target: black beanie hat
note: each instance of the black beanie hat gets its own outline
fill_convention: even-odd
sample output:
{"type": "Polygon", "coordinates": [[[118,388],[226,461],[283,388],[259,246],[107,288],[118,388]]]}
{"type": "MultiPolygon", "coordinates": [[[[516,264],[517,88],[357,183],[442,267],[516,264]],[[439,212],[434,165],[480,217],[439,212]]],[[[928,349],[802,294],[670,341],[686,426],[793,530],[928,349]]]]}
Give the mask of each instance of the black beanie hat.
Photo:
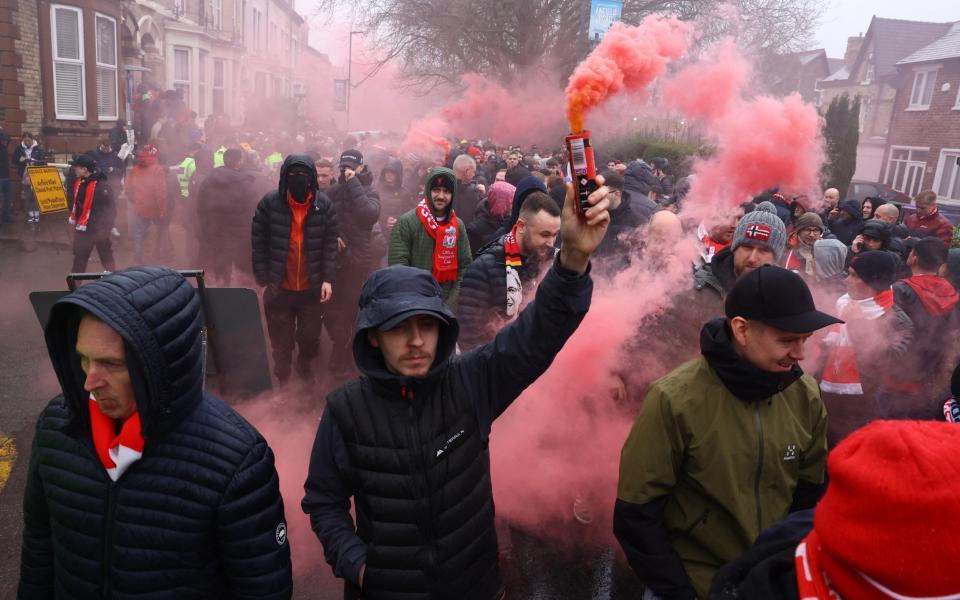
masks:
{"type": "Polygon", "coordinates": [[[890,239],[892,229],[891,225],[878,219],[870,219],[865,221],[862,232],[863,235],[886,242],[890,239]]]}
{"type": "Polygon", "coordinates": [[[857,255],[851,263],[850,267],[855,271],[856,275],[876,291],[879,292],[889,288],[896,279],[897,259],[891,252],[879,250],[863,252],[857,255]]]}

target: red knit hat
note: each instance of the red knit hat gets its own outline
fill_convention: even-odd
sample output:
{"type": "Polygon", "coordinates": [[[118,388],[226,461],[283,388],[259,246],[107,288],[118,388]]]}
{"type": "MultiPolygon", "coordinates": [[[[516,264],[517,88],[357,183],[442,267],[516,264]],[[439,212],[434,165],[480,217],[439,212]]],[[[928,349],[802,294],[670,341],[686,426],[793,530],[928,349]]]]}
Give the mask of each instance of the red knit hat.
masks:
{"type": "Polygon", "coordinates": [[[939,422],[902,421],[876,421],[851,435],[833,450],[828,459],[829,488],[815,511],[815,533],[819,541],[819,563],[831,586],[845,599],[870,598],[960,598],[960,570],[956,567],[960,553],[960,471],[960,437],[954,424],[939,422]]]}

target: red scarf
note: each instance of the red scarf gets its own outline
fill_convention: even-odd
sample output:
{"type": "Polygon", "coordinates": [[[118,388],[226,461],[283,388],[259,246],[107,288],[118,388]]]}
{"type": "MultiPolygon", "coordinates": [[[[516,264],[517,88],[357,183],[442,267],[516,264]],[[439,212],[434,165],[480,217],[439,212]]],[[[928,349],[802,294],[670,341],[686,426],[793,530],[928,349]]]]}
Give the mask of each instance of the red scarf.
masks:
{"type": "Polygon", "coordinates": [[[518,270],[522,265],[522,257],[517,239],[517,226],[515,223],[510,232],[504,236],[503,241],[505,252],[506,286],[506,314],[511,319],[515,318],[519,311],[522,303],[522,284],[518,270]]]}
{"type": "Polygon", "coordinates": [[[88,183],[85,192],[80,214],[78,219],[78,207],[80,204],[78,201],[79,188],[83,181],[79,178],[75,181],[73,193],[73,208],[69,222],[75,225],[76,231],[86,231],[89,221],[96,187],[98,180],[92,179],[87,179],[88,183]]]}
{"type": "MultiPolygon", "coordinates": [[[[860,395],[864,394],[856,357],[856,351],[845,324],[835,324],[824,339],[826,345],[832,347],[828,354],[820,385],[821,391],[842,395],[860,395]]],[[[841,314],[844,308],[852,302],[858,302],[864,318],[868,320],[877,320],[892,309],[894,301],[892,289],[888,288],[872,297],[864,300],[853,300],[846,294],[837,301],[837,314],[841,314]]]]}
{"type": "Polygon", "coordinates": [[[455,212],[451,209],[447,222],[441,226],[432,213],[426,199],[422,199],[417,207],[417,214],[421,223],[435,243],[432,274],[438,283],[453,282],[458,280],[458,230],[455,212]]]}
{"type": "Polygon", "coordinates": [[[136,411],[124,421],[120,433],[116,434],[115,423],[113,419],[102,413],[92,394],[88,403],[90,416],[92,436],[98,457],[105,468],[112,481],[117,481],[128,468],[141,457],[144,449],[144,440],[142,436],[140,416],[136,411]]]}

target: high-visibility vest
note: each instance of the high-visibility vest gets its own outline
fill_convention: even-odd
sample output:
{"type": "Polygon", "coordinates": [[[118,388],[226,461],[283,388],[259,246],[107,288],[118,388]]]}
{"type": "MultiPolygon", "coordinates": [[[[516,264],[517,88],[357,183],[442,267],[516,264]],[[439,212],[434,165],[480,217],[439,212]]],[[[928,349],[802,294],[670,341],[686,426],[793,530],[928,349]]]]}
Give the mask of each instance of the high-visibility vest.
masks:
{"type": "Polygon", "coordinates": [[[181,197],[189,197],[189,183],[196,169],[195,158],[187,156],[179,165],[179,171],[177,176],[180,188],[181,197]]]}
{"type": "Polygon", "coordinates": [[[214,167],[216,168],[224,166],[224,161],[223,156],[227,148],[223,145],[217,149],[214,154],[214,167]]]}
{"type": "Polygon", "coordinates": [[[282,165],[284,159],[282,153],[275,151],[267,157],[265,161],[265,165],[270,169],[275,171],[279,169],[282,165]]]}

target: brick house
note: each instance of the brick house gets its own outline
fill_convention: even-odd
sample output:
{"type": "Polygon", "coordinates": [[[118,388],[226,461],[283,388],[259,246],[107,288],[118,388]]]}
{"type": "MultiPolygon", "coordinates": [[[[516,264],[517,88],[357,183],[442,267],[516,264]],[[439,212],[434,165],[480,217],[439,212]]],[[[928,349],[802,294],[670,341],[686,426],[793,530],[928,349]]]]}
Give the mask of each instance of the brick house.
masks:
{"type": "MultiPolygon", "coordinates": [[[[30,131],[57,160],[65,160],[70,154],[93,149],[112,127],[126,119],[120,40],[121,6],[119,0],[0,0],[0,120],[6,133],[13,137],[9,149],[11,153],[22,132],[30,131]]],[[[19,206],[19,182],[14,174],[14,205],[19,206]]]]}
{"type": "Polygon", "coordinates": [[[945,35],[898,61],[896,79],[897,89],[884,159],[883,181],[898,190],[912,196],[924,189],[935,189],[942,204],[960,206],[960,84],[960,22],[952,25],[945,35]]]}
{"type": "Polygon", "coordinates": [[[766,60],[762,70],[769,92],[779,96],[785,96],[795,92],[799,93],[804,101],[819,107],[821,102],[821,82],[841,66],[842,60],[828,58],[823,48],[813,50],[773,56],[766,60]]]}
{"type": "Polygon", "coordinates": [[[835,97],[845,93],[852,99],[859,95],[861,99],[860,126],[860,139],[857,151],[857,164],[854,178],[869,181],[880,181],[889,130],[899,83],[897,62],[943,36],[951,27],[952,23],[932,23],[873,17],[863,38],[855,37],[848,40],[847,65],[821,82],[823,93],[823,106],[828,106],[835,97]]]}

